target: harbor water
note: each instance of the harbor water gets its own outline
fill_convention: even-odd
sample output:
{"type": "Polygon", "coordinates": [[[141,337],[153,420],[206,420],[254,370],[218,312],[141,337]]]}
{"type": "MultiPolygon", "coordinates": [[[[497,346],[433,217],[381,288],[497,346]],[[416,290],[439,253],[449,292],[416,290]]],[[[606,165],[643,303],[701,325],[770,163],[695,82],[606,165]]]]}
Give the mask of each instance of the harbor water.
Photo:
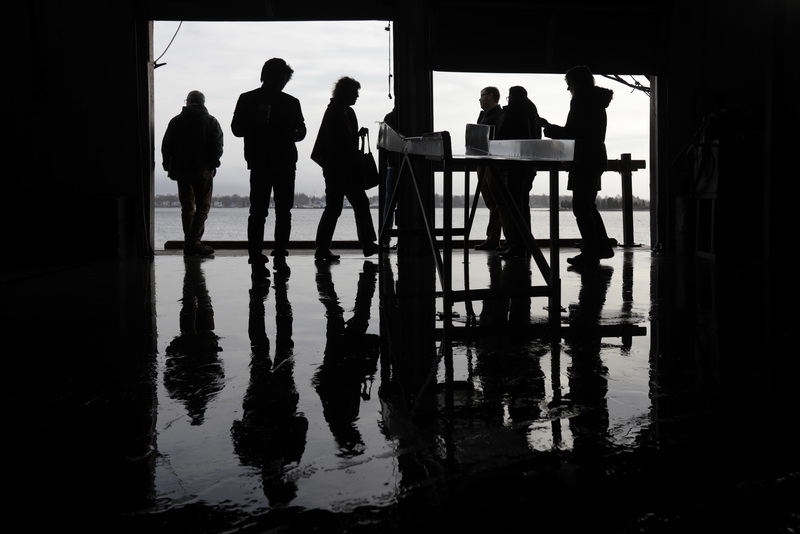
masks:
{"type": "MultiPolygon", "coordinates": [[[[246,241],[246,232],[248,208],[212,208],[206,225],[205,240],[212,241],[246,241]]],[[[166,241],[182,240],[180,208],[176,207],[155,208],[155,250],[163,250],[166,241]]],[[[292,241],[314,241],[316,228],[322,213],[321,209],[298,209],[292,210],[292,241]]],[[[650,246],[650,212],[642,210],[633,212],[634,245],[650,246]]],[[[357,240],[353,211],[345,208],[338,222],[333,240],[357,240]]],[[[619,243],[623,243],[623,211],[601,211],[609,237],[616,239],[619,243]]],[[[549,209],[531,209],[531,216],[534,236],[538,239],[549,239],[549,209]]],[[[570,211],[561,211],[559,214],[560,238],[575,239],[580,237],[574,217],[570,211]]],[[[488,220],[488,210],[484,208],[477,208],[470,239],[481,239],[488,220]]],[[[266,224],[265,239],[272,240],[274,226],[274,217],[271,211],[266,224]]],[[[460,227],[463,223],[463,211],[454,208],[454,227],[460,227]]],[[[441,225],[443,209],[436,209],[437,226],[441,225]]],[[[372,211],[377,230],[378,218],[378,211],[376,207],[372,211]]]]}

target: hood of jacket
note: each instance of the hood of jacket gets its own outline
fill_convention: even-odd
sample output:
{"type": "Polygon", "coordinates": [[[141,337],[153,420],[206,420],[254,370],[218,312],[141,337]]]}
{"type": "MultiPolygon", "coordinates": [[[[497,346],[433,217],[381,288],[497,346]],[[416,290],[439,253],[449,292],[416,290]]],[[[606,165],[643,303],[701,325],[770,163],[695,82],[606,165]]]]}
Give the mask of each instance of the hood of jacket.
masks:
{"type": "Polygon", "coordinates": [[[613,97],[613,91],[610,89],[594,86],[589,93],[588,97],[598,104],[605,108],[609,106],[611,101],[613,97]]]}
{"type": "Polygon", "coordinates": [[[182,113],[189,115],[193,114],[208,115],[209,113],[205,105],[201,104],[189,104],[191,105],[183,106],[182,113]]]}

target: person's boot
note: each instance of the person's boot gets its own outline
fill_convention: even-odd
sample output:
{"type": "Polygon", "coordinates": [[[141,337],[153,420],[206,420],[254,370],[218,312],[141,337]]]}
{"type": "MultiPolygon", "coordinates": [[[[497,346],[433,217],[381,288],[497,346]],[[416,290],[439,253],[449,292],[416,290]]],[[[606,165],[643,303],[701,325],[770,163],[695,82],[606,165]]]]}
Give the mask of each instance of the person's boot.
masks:
{"type": "Polygon", "coordinates": [[[190,228],[189,238],[186,242],[193,242],[200,243],[204,234],[205,227],[205,223],[208,217],[207,213],[194,212],[190,228]]]}
{"type": "Polygon", "coordinates": [[[263,265],[269,262],[269,258],[262,253],[264,240],[264,222],[256,219],[251,216],[248,220],[247,232],[248,246],[248,263],[252,265],[263,265]]]}
{"type": "Polygon", "coordinates": [[[188,255],[209,256],[214,254],[215,250],[211,246],[203,244],[199,242],[193,242],[191,243],[186,243],[184,246],[184,255],[188,255]]]}
{"type": "Polygon", "coordinates": [[[314,255],[315,261],[320,262],[332,262],[340,260],[340,255],[334,254],[328,249],[323,249],[317,248],[314,255]]]}
{"type": "Polygon", "coordinates": [[[194,213],[187,213],[181,212],[181,218],[182,228],[184,239],[184,252],[190,244],[194,242],[194,238],[192,232],[193,223],[194,217],[194,213]]]}
{"type": "Polygon", "coordinates": [[[370,242],[365,245],[362,250],[365,257],[372,256],[380,251],[380,247],[374,242],[370,242]]]}

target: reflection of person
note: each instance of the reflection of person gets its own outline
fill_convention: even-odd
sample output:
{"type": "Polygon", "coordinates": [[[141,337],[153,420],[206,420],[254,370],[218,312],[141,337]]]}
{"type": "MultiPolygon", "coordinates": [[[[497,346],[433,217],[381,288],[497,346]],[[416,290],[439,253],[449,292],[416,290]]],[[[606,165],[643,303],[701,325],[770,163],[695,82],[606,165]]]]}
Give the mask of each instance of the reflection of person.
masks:
{"type": "Polygon", "coordinates": [[[608,432],[609,418],[607,397],[608,391],[608,370],[602,360],[600,352],[602,347],[601,324],[602,311],[614,272],[612,267],[603,265],[595,269],[579,269],[581,284],[577,303],[569,305],[569,330],[564,337],[567,348],[567,352],[571,359],[567,374],[569,378],[569,389],[563,400],[576,408],[577,416],[569,419],[573,436],[576,455],[589,459],[595,459],[603,454],[606,443],[604,439],[608,432]]]}
{"type": "Polygon", "coordinates": [[[211,205],[213,182],[223,151],[223,134],[217,119],[210,115],[205,105],[205,97],[202,92],[194,90],[189,93],[181,113],[172,119],[169,123],[162,142],[163,167],[170,178],[177,181],[179,198],[181,206],[181,218],[184,237],[184,254],[210,256],[215,253],[213,248],[201,242],[211,205]]]}
{"type": "Polygon", "coordinates": [[[572,95],[569,112],[565,126],[556,126],[543,119],[538,122],[544,127],[545,136],[555,139],[575,139],[574,160],[568,164],[569,173],[568,187],[573,193],[573,210],[582,240],[582,252],[566,261],[576,266],[596,266],[600,260],[614,256],[603,221],[596,206],[596,198],[601,186],[601,175],[607,168],[607,156],[605,144],[607,121],[606,110],[613,96],[612,90],[595,86],[594,78],[589,68],[582,65],[568,69],[565,78],[568,89],[572,95]]]}
{"type": "Polygon", "coordinates": [[[355,425],[362,400],[367,398],[366,381],[375,373],[380,344],[380,336],[367,333],[373,296],[376,288],[377,266],[370,261],[365,261],[362,273],[360,272],[353,316],[348,320],[344,321],[344,313],[335,290],[329,263],[319,261],[316,279],[320,300],[325,305],[327,322],[324,358],[312,381],[322,403],[324,416],[342,453],[348,457],[357,456],[363,452],[363,440],[355,425]]]}
{"type": "MultiPolygon", "coordinates": [[[[517,206],[525,224],[525,228],[517,228],[511,213],[502,213],[503,227],[506,248],[498,252],[501,257],[522,256],[525,252],[525,244],[522,232],[530,232],[531,227],[530,212],[530,193],[536,173],[536,169],[526,166],[509,166],[503,179],[506,181],[512,202],[517,206]]],[[[538,117],[538,112],[536,106],[528,97],[527,90],[519,85],[509,88],[508,105],[504,107],[503,121],[496,138],[501,139],[541,139],[541,127],[535,122],[538,117]]]]}
{"type": "Polygon", "coordinates": [[[603,266],[599,269],[593,270],[580,270],[570,266],[569,270],[574,270],[581,275],[581,286],[578,297],[578,303],[569,305],[569,321],[571,329],[579,332],[581,337],[599,337],[599,325],[601,318],[602,309],[605,303],[607,292],[612,279],[614,270],[609,266],[603,266]]]}
{"type": "MultiPolygon", "coordinates": [[[[488,298],[483,301],[480,317],[480,325],[490,327],[499,330],[508,328],[510,333],[525,331],[531,320],[531,298],[526,293],[517,296],[488,298]]],[[[502,262],[497,255],[487,255],[487,261],[490,279],[489,288],[505,293],[512,291],[516,288],[531,286],[531,274],[527,261],[516,261],[502,262]]]]}
{"type": "Polygon", "coordinates": [[[338,219],[341,214],[345,196],[351,204],[355,218],[358,239],[365,256],[371,256],[379,250],[368,198],[361,184],[358,167],[359,139],[369,133],[366,128],[359,129],[356,115],[352,108],[359,96],[360,83],[349,77],[342,77],[336,82],[330,102],[324,114],[311,156],[312,159],[322,167],[325,181],[326,204],[317,229],[315,259],[319,261],[334,261],[340,257],[332,253],[330,247],[338,219]]]}
{"type": "Polygon", "coordinates": [[[297,411],[299,397],[293,375],[292,307],[287,296],[287,289],[290,272],[285,263],[275,270],[275,320],[276,324],[274,366],[270,358],[270,346],[265,324],[266,310],[265,302],[268,296],[269,286],[255,285],[250,293],[250,301],[248,331],[251,342],[252,358],[250,364],[250,381],[242,403],[242,418],[234,422],[231,431],[235,453],[243,464],[261,469],[263,491],[271,507],[290,504],[297,495],[297,485],[295,479],[286,475],[288,469],[301,460],[305,449],[309,421],[297,411]]]}
{"type": "Polygon", "coordinates": [[[224,387],[224,368],[218,357],[218,353],[222,350],[218,343],[219,338],[214,332],[214,314],[211,301],[201,267],[201,259],[194,257],[186,257],[182,301],[182,305],[179,317],[180,335],[174,338],[166,349],[166,366],[164,374],[164,385],[170,397],[183,402],[193,425],[203,424],[206,407],[219,393],[224,387]]]}
{"type": "MultiPolygon", "coordinates": [[[[501,178],[495,175],[490,168],[482,166],[477,169],[479,179],[482,179],[480,192],[489,211],[489,221],[487,225],[485,241],[475,246],[476,250],[495,250],[500,244],[500,240],[502,227],[496,192],[497,184],[492,182],[501,178]]],[[[489,86],[481,90],[479,99],[481,110],[478,119],[478,124],[494,125],[494,135],[496,135],[501,125],[503,118],[503,108],[499,105],[500,93],[496,87],[489,86]]]]}
{"type": "Polygon", "coordinates": [[[254,90],[241,94],[236,105],[231,125],[231,129],[235,136],[244,138],[244,154],[250,174],[250,207],[247,230],[249,262],[256,276],[268,273],[263,265],[269,260],[262,254],[265,224],[269,209],[270,197],[274,192],[275,219],[273,256],[286,256],[290,238],[291,228],[291,209],[294,203],[296,164],[298,155],[296,143],[304,139],[307,131],[300,103],[296,98],[282,91],[295,71],[281,58],[272,58],[263,65],[261,75],[262,86],[254,90]]]}
{"type": "MultiPolygon", "coordinates": [[[[488,425],[497,428],[519,427],[533,422],[541,417],[543,401],[546,396],[545,377],[540,364],[540,359],[548,352],[544,345],[531,342],[527,336],[516,337],[512,336],[481,337],[476,346],[476,361],[473,379],[476,384],[480,384],[479,390],[482,397],[475,400],[474,404],[482,407],[472,416],[488,425]]],[[[517,447],[521,452],[530,447],[526,434],[517,435],[516,439],[512,438],[503,447],[517,447]]]]}
{"type": "MultiPolygon", "coordinates": [[[[513,426],[518,428],[539,418],[545,395],[545,378],[540,365],[540,358],[547,353],[546,344],[532,343],[530,338],[531,312],[531,299],[527,296],[498,296],[483,300],[480,316],[480,326],[492,334],[481,336],[475,344],[476,354],[474,370],[471,380],[480,386],[476,389],[481,393],[473,400],[472,406],[481,406],[470,417],[490,427],[499,428],[513,426]]],[[[514,288],[530,286],[531,275],[527,263],[523,261],[513,261],[503,262],[496,254],[488,254],[487,258],[490,288],[513,295],[514,288]]],[[[515,446],[521,451],[530,448],[527,434],[521,434],[504,442],[504,451],[508,452],[515,446]]]]}

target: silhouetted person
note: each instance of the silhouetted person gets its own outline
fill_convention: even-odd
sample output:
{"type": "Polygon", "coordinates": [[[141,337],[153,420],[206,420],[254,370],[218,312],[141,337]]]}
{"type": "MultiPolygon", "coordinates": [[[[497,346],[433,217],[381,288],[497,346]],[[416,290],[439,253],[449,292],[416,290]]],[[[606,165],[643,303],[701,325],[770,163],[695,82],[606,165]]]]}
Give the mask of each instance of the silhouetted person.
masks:
{"type": "Polygon", "coordinates": [[[199,425],[203,423],[206,408],[224,387],[224,368],[218,357],[218,353],[222,350],[218,343],[218,337],[214,332],[214,313],[201,265],[201,259],[194,257],[186,257],[181,311],[179,317],[180,335],[174,338],[166,349],[166,363],[164,375],[164,385],[170,398],[180,401],[184,404],[191,420],[191,425],[199,425]]]}
{"type": "Polygon", "coordinates": [[[293,501],[297,492],[297,484],[293,478],[286,476],[287,469],[301,460],[305,449],[308,426],[308,420],[297,411],[299,398],[293,377],[294,361],[292,334],[293,322],[292,306],[288,299],[287,289],[290,272],[285,263],[275,269],[275,319],[276,323],[274,365],[270,355],[270,345],[265,323],[266,311],[265,301],[268,297],[269,287],[255,284],[250,291],[248,330],[251,342],[250,382],[243,399],[241,419],[234,421],[231,432],[235,452],[243,464],[255,467],[261,470],[263,489],[271,507],[286,505],[293,501]]]}
{"type": "Polygon", "coordinates": [[[241,94],[236,105],[231,125],[232,132],[235,136],[244,138],[244,154],[250,174],[250,207],[247,230],[249,262],[255,277],[268,275],[265,265],[269,259],[262,254],[266,219],[269,211],[270,197],[274,194],[275,219],[273,256],[287,256],[291,232],[291,210],[294,204],[296,165],[298,154],[296,143],[304,139],[307,132],[300,103],[297,99],[282,91],[295,72],[282,58],[272,58],[263,65],[261,75],[262,86],[257,89],[241,94]]]}
{"type": "Polygon", "coordinates": [[[324,416],[342,454],[349,458],[363,453],[363,440],[356,425],[361,403],[369,394],[365,383],[375,374],[380,345],[380,336],[367,334],[373,297],[377,281],[377,266],[370,261],[365,261],[358,282],[353,316],[345,322],[344,313],[334,286],[329,262],[318,262],[316,280],[320,300],[326,308],[326,343],[323,360],[312,381],[322,403],[324,416]]]}
{"type": "MultiPolygon", "coordinates": [[[[531,229],[530,208],[530,192],[537,171],[526,163],[509,165],[506,170],[504,178],[507,184],[511,199],[523,217],[524,227],[519,229],[511,213],[502,210],[503,231],[505,235],[505,249],[498,252],[501,257],[510,257],[521,256],[526,253],[523,232],[529,233],[531,229]]],[[[508,105],[504,107],[503,121],[496,136],[497,139],[542,139],[541,127],[535,122],[539,118],[536,106],[528,97],[527,90],[519,85],[509,88],[508,105]]]]}
{"type": "MultiPolygon", "coordinates": [[[[502,225],[497,197],[497,190],[498,184],[494,183],[495,180],[501,180],[500,176],[496,176],[491,168],[484,166],[479,166],[477,170],[479,179],[482,180],[480,192],[489,211],[489,220],[487,224],[485,241],[475,246],[476,250],[494,250],[499,247],[502,229],[502,225]]],[[[503,108],[499,105],[500,93],[496,87],[490,86],[481,90],[479,99],[481,110],[477,123],[494,126],[495,137],[503,120],[503,108]]]]}
{"type": "Polygon", "coordinates": [[[162,166],[172,180],[177,181],[179,198],[181,206],[181,218],[184,237],[184,254],[205,256],[214,254],[213,248],[201,242],[211,205],[213,185],[213,180],[223,152],[223,133],[217,119],[210,115],[205,105],[205,97],[202,92],[194,90],[187,95],[186,104],[179,115],[170,120],[162,142],[162,166]]]}
{"type": "Polygon", "coordinates": [[[565,126],[556,126],[543,119],[538,122],[544,127],[545,136],[555,139],[575,139],[574,160],[568,163],[568,189],[573,192],[573,210],[582,240],[582,253],[566,261],[577,266],[596,266],[600,260],[614,256],[604,224],[596,205],[597,194],[601,187],[601,176],[607,168],[607,156],[605,144],[607,121],[606,110],[614,94],[611,90],[595,86],[595,80],[589,68],[582,65],[569,69],[565,76],[567,87],[572,95],[568,117],[565,126]]]}
{"type": "Polygon", "coordinates": [[[317,229],[315,259],[319,261],[335,261],[340,257],[330,251],[330,247],[338,219],[341,214],[345,196],[351,204],[355,218],[358,239],[364,256],[371,256],[379,250],[368,198],[361,183],[358,161],[359,149],[359,138],[366,136],[368,128],[359,129],[356,115],[352,107],[359,97],[360,83],[349,77],[342,77],[335,84],[329,104],[324,114],[311,156],[312,160],[322,167],[325,184],[326,204],[317,229]]]}

